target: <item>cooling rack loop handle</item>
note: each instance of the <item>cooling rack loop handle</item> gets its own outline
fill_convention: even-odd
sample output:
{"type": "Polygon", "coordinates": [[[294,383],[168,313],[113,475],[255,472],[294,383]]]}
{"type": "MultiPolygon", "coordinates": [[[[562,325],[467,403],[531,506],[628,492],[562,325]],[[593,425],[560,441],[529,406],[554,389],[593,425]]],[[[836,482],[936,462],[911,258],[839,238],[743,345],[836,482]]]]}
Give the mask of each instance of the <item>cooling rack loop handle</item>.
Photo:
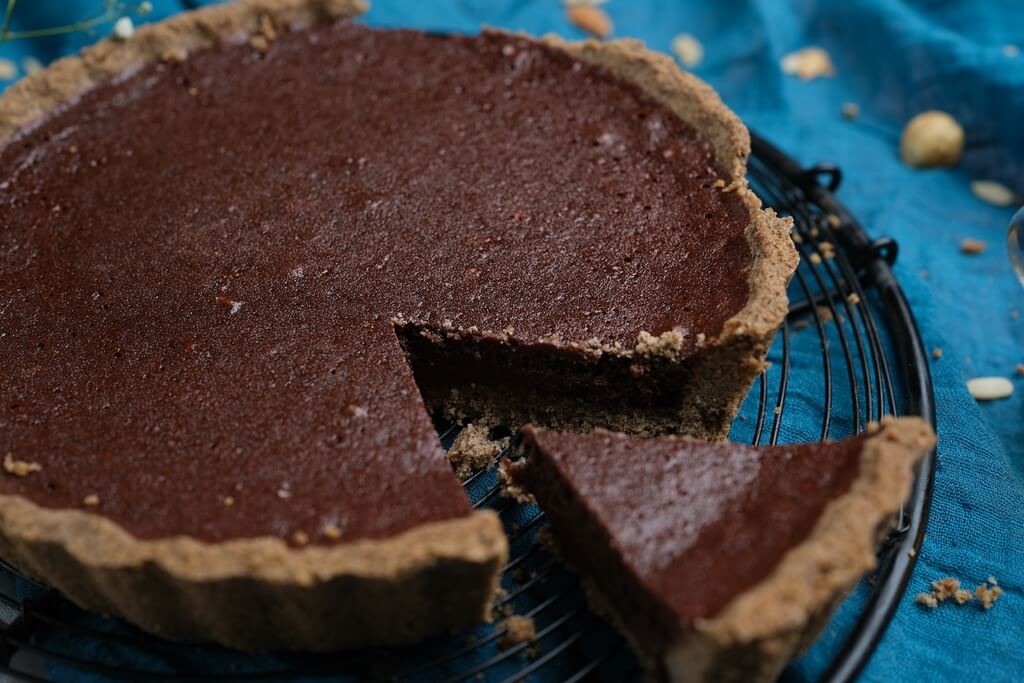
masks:
{"type": "Polygon", "coordinates": [[[830,163],[819,163],[803,171],[794,179],[799,188],[806,192],[815,186],[821,186],[820,178],[825,178],[824,188],[830,192],[834,192],[839,188],[842,178],[841,170],[834,164],[830,163]]]}
{"type": "Polygon", "coordinates": [[[872,258],[884,260],[890,266],[895,264],[898,254],[898,245],[896,241],[889,237],[880,237],[871,242],[870,249],[872,258]]]}

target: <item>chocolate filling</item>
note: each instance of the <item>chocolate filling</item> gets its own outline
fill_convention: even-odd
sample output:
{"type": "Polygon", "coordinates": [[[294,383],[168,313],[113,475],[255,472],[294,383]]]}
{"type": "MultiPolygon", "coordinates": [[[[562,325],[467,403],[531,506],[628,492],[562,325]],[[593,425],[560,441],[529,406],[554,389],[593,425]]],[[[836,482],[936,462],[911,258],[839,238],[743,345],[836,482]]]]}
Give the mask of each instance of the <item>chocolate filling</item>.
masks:
{"type": "Polygon", "coordinates": [[[828,503],[847,492],[858,475],[864,436],[837,442],[756,449],[735,445],[665,438],[639,440],[601,430],[584,435],[527,429],[528,460],[512,468],[513,478],[534,495],[552,524],[567,560],[592,580],[638,648],[655,658],[672,642],[681,629],[698,619],[715,617],[730,600],[767,577],[787,552],[807,538],[828,503]]]}
{"type": "MultiPolygon", "coordinates": [[[[316,543],[387,536],[425,522],[469,514],[469,505],[442,452],[396,336],[392,318],[497,332],[510,327],[524,349],[550,334],[631,348],[639,332],[678,329],[713,340],[747,299],[747,210],[736,197],[712,187],[721,178],[707,140],[632,85],[529,39],[507,36],[441,37],[406,31],[376,31],[343,23],[281,32],[265,55],[240,42],[202,50],[180,63],[150,64],[91,90],[11,138],[0,149],[0,357],[0,453],[43,466],[28,477],[0,476],[0,489],[51,507],[89,506],[141,538],[186,534],[208,541],[303,532],[316,543]]],[[[679,401],[653,385],[636,389],[638,400],[679,401]]]]}

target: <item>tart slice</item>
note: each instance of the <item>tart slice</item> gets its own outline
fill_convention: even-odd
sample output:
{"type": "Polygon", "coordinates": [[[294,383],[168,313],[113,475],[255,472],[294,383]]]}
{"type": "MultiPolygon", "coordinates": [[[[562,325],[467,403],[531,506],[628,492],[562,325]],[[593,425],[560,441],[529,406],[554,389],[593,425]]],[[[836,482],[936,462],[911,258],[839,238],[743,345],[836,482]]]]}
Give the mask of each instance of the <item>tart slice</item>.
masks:
{"type": "Polygon", "coordinates": [[[513,482],[532,494],[549,517],[563,556],[585,579],[596,609],[608,615],[624,634],[654,677],[672,681],[771,681],[797,652],[812,640],[842,596],[874,565],[877,543],[908,494],[914,464],[935,442],[931,429],[919,418],[903,418],[844,441],[758,449],[670,436],[644,440],[602,430],[580,435],[525,427],[524,434],[529,457],[509,467],[513,482]]]}

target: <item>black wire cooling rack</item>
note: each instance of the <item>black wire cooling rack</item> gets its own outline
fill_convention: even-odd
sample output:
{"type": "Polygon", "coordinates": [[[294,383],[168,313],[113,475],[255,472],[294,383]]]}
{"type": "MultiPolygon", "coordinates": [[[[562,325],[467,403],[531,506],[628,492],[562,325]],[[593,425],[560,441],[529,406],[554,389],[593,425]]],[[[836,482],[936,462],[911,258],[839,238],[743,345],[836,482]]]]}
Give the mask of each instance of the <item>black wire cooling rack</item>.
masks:
{"type": "MultiPolygon", "coordinates": [[[[503,574],[503,593],[495,605],[495,623],[455,636],[400,650],[368,651],[319,657],[292,655],[251,657],[203,644],[171,643],[146,635],[131,626],[82,612],[49,588],[30,583],[9,566],[0,568],[0,670],[14,680],[250,681],[254,680],[519,681],[623,681],[640,677],[634,658],[614,631],[588,611],[576,579],[555,562],[538,536],[545,517],[536,507],[520,505],[502,496],[493,468],[474,473],[464,482],[475,506],[497,509],[509,534],[511,553],[503,574]],[[538,640],[504,645],[503,616],[515,613],[533,618],[538,640]]],[[[865,429],[868,422],[889,414],[919,414],[934,423],[934,407],[927,358],[911,312],[891,269],[898,246],[887,238],[871,240],[834,196],[842,176],[831,164],[804,168],[762,139],[754,136],[750,175],[755,190],[778,211],[795,219],[794,237],[803,260],[792,282],[790,314],[771,353],[772,366],[756,382],[733,431],[755,444],[773,444],[782,439],[838,438],[865,429]],[[794,422],[806,429],[808,410],[821,416],[814,435],[794,432],[794,422]]],[[[883,549],[867,602],[821,680],[833,683],[852,681],[870,658],[907,586],[926,526],[934,471],[934,454],[921,463],[911,497],[883,549]]],[[[458,428],[440,425],[441,440],[449,447],[458,428]]]]}

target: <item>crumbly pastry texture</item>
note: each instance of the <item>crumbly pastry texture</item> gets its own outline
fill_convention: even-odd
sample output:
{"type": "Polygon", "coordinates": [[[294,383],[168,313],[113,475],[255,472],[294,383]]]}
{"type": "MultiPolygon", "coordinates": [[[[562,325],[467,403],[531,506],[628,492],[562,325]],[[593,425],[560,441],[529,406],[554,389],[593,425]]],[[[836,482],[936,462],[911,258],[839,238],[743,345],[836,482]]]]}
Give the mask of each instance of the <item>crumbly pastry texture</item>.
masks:
{"type": "MultiPolygon", "coordinates": [[[[815,641],[834,611],[861,578],[876,567],[878,546],[891,528],[909,493],[916,463],[936,444],[934,433],[925,421],[917,417],[885,418],[882,423],[869,426],[872,436],[864,442],[858,476],[848,491],[828,504],[807,539],[788,551],[776,567],[763,581],[734,597],[718,614],[684,629],[659,660],[654,658],[625,626],[626,622],[585,570],[568,559],[564,560],[580,576],[589,607],[615,625],[640,659],[651,680],[667,680],[676,683],[717,683],[721,681],[776,682],[784,667],[815,641]]],[[[979,600],[987,584],[978,585],[979,600]]],[[[964,598],[955,592],[949,594],[959,602],[964,598]]],[[[995,593],[986,608],[1000,596],[995,593]]],[[[554,538],[556,552],[561,544],[554,538]]]]}
{"type": "Polygon", "coordinates": [[[909,493],[915,464],[936,442],[931,428],[919,417],[885,421],[863,446],[860,473],[848,493],[829,503],[807,540],[789,551],[768,578],[755,587],[734,598],[717,616],[696,624],[694,630],[680,638],[665,656],[664,666],[674,680],[688,681],[740,680],[774,682],[785,664],[813,641],[833,611],[861,577],[875,567],[878,541],[888,529],[909,493]]]}
{"type": "MultiPolygon", "coordinates": [[[[507,543],[498,518],[490,512],[420,526],[390,538],[366,540],[326,547],[290,548],[280,539],[254,538],[209,545],[184,536],[141,541],[98,513],[43,508],[17,495],[0,495],[0,555],[90,609],[128,619],[146,629],[168,637],[208,639],[246,650],[287,649],[325,650],[415,641],[438,631],[485,619],[507,552],[507,543]]],[[[636,84],[707,135],[723,167],[737,181],[721,190],[736,192],[748,207],[752,218],[747,230],[754,263],[749,271],[750,300],[728,323],[719,338],[692,366],[697,401],[680,419],[683,427],[708,436],[723,436],[742,396],[763,363],[763,356],[786,310],[785,288],[797,262],[788,234],[789,223],[762,207],[743,179],[750,140],[745,129],[708,86],[677,69],[668,57],[657,55],[630,41],[572,44],[549,38],[549,42],[584,61],[599,65],[636,84]],[[714,407],[715,420],[708,424],[706,406],[714,407]]],[[[21,81],[0,96],[0,144],[87,89],[148,62],[186,58],[189,52],[224,41],[271,39],[275,27],[326,22],[359,15],[367,6],[359,0],[247,0],[184,14],[138,30],[128,40],[106,40],[21,81]]],[[[601,349],[595,351],[676,358],[680,347],[671,335],[647,336],[633,350],[601,349]]],[[[725,625],[708,631],[717,635],[725,625]]]]}

